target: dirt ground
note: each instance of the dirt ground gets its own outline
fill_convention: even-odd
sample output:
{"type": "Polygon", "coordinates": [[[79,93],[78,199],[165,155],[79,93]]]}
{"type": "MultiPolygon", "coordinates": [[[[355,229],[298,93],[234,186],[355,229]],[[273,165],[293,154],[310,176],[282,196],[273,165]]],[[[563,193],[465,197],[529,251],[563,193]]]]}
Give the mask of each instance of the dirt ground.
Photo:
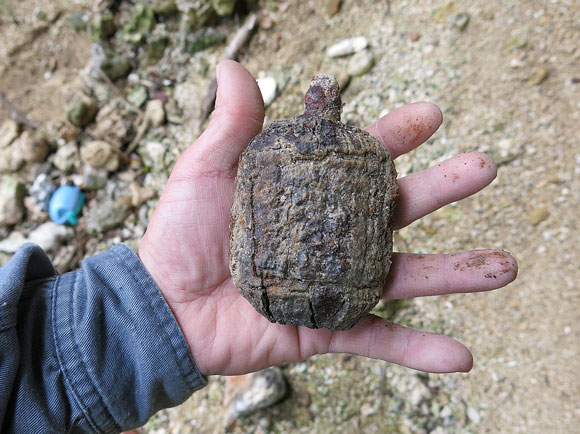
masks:
{"type": "MultiPolygon", "coordinates": [[[[465,343],[474,352],[475,366],[469,374],[423,375],[379,362],[340,355],[316,357],[307,362],[283,367],[292,391],[283,403],[238,422],[233,432],[382,432],[577,433],[580,419],[580,268],[579,262],[580,152],[577,128],[580,122],[580,4],[574,0],[406,1],[342,1],[339,12],[329,17],[324,0],[280,2],[280,7],[260,11],[261,25],[239,60],[255,75],[279,75],[287,85],[267,111],[266,122],[296,115],[301,109],[302,96],[312,75],[320,71],[345,71],[349,58],[329,59],[325,48],[342,38],[363,35],[368,39],[376,62],[370,72],[352,79],[344,94],[344,119],[360,126],[405,103],[424,99],[439,104],[444,114],[444,126],[425,146],[396,161],[401,175],[427,168],[457,153],[472,150],[487,151],[500,164],[496,181],[476,196],[448,206],[400,231],[396,238],[398,250],[433,253],[483,248],[504,248],[517,258],[520,269],[518,279],[506,288],[490,293],[457,295],[409,301],[397,311],[396,318],[415,327],[445,333],[465,343]],[[419,380],[429,393],[419,399],[406,398],[402,382],[419,380]],[[463,29],[459,15],[468,12],[470,20],[463,29]]],[[[79,85],[77,74],[90,61],[90,38],[72,31],[68,21],[73,12],[91,10],[92,1],[8,1],[0,11],[0,91],[31,119],[56,129],[63,122],[66,102],[79,85]],[[47,15],[41,22],[37,18],[39,9],[47,15]]],[[[224,379],[217,378],[183,405],[157,414],[141,432],[222,432],[225,410],[222,406],[224,379]]],[[[197,114],[209,78],[191,64],[189,78],[182,84],[198,94],[183,109],[189,117],[197,114]]],[[[205,61],[213,68],[220,56],[219,49],[207,55],[205,61]]],[[[226,24],[230,38],[239,23],[233,19],[226,24]]],[[[184,124],[184,137],[197,133],[184,124]]],[[[0,107],[0,123],[10,115],[0,107]]]]}

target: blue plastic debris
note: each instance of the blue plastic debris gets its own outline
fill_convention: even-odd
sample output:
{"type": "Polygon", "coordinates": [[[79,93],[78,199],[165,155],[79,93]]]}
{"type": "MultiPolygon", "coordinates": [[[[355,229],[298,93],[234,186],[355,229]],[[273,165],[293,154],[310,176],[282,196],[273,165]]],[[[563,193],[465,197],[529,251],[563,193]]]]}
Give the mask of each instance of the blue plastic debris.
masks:
{"type": "Polygon", "coordinates": [[[57,188],[50,199],[49,208],[49,216],[56,224],[64,224],[68,223],[75,226],[78,223],[77,216],[83,205],[85,197],[84,193],[77,186],[67,186],[69,185],[57,188]]]}

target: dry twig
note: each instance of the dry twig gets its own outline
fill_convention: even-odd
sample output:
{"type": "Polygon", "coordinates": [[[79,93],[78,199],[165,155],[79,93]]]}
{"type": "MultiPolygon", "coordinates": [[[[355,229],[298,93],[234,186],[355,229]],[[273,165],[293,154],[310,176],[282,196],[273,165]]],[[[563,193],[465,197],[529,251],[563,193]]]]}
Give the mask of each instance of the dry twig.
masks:
{"type": "Polygon", "coordinates": [[[0,92],[0,101],[4,107],[6,107],[10,112],[13,119],[20,123],[25,125],[31,129],[35,130],[35,129],[39,128],[39,124],[31,120],[21,112],[15,108],[15,107],[6,97],[4,93],[0,92]]]}

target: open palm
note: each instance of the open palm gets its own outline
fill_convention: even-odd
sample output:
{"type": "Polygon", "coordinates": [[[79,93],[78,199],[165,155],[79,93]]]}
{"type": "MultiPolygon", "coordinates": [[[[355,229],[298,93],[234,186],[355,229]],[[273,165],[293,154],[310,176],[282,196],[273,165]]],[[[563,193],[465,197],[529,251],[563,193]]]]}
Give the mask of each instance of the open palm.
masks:
{"type": "MultiPolygon", "coordinates": [[[[228,245],[230,210],[233,200],[234,184],[239,156],[253,137],[261,131],[264,114],[262,100],[254,79],[243,67],[233,61],[224,61],[218,67],[218,91],[215,110],[207,130],[181,157],[174,168],[140,247],[139,255],[161,290],[188,341],[193,357],[201,373],[230,375],[246,373],[285,362],[300,361],[316,354],[343,352],[368,356],[431,372],[469,371],[472,366],[472,357],[468,349],[460,343],[444,336],[409,329],[370,315],[362,319],[353,329],[346,331],[315,330],[289,325],[272,324],[258,313],[239,293],[233,284],[229,269],[228,245]]],[[[489,290],[504,286],[515,278],[517,271],[515,260],[506,252],[487,250],[442,255],[395,254],[384,293],[386,299],[489,290]]],[[[428,170],[399,179],[400,194],[395,215],[395,227],[400,228],[444,205],[475,193],[492,181],[496,173],[495,163],[485,154],[474,152],[460,155],[428,170]]],[[[429,103],[416,103],[397,109],[366,129],[384,144],[394,158],[420,145],[436,131],[442,121],[440,109],[429,103]]]]}

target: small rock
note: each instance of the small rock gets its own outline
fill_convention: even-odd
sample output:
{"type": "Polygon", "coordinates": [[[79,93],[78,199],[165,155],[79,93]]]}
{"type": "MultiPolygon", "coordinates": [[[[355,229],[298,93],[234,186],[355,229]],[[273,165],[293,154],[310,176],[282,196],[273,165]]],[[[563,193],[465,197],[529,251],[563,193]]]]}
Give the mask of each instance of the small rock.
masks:
{"type": "Polygon", "coordinates": [[[126,217],[128,216],[131,209],[131,197],[128,193],[126,185],[118,185],[118,183],[110,182],[105,189],[98,191],[96,199],[92,201],[84,212],[86,220],[86,227],[88,232],[93,235],[100,234],[123,223],[126,217]]]}
{"type": "Polygon", "coordinates": [[[35,179],[33,183],[29,189],[29,194],[32,200],[32,202],[37,211],[42,212],[48,212],[48,207],[50,199],[56,187],[52,180],[44,173],[40,173],[35,179]]]}
{"type": "Polygon", "coordinates": [[[139,108],[149,99],[149,93],[147,87],[142,85],[131,88],[127,95],[127,99],[130,103],[139,108]]]}
{"type": "Polygon", "coordinates": [[[538,68],[535,73],[531,76],[529,80],[529,84],[534,86],[539,85],[545,81],[549,76],[550,74],[550,70],[546,68],[538,68]]]}
{"type": "Polygon", "coordinates": [[[97,14],[93,19],[91,23],[90,30],[90,36],[93,41],[102,41],[107,39],[113,35],[116,30],[114,20],[114,16],[110,10],[105,9],[103,12],[97,14]]]}
{"type": "Polygon", "coordinates": [[[213,28],[200,30],[190,35],[186,35],[183,48],[187,53],[192,54],[206,49],[216,45],[222,44],[226,40],[226,36],[224,34],[213,28]]]}
{"type": "Polygon", "coordinates": [[[77,33],[81,32],[86,30],[89,19],[88,14],[81,12],[73,13],[70,18],[69,21],[71,28],[77,33]]]}
{"type": "Polygon", "coordinates": [[[360,412],[363,417],[366,417],[371,416],[377,413],[377,408],[367,403],[366,403],[362,405],[360,409],[360,412]]]}
{"type": "Polygon", "coordinates": [[[269,105],[273,102],[276,97],[277,87],[277,83],[274,77],[270,77],[257,78],[257,84],[260,90],[265,106],[269,105]]]}
{"type": "Polygon", "coordinates": [[[82,161],[96,168],[103,168],[111,172],[117,171],[122,161],[122,154],[115,148],[105,141],[92,141],[84,144],[80,150],[80,154],[82,161]]]}
{"type": "Polygon", "coordinates": [[[65,145],[59,148],[55,154],[53,161],[53,165],[58,169],[65,173],[70,173],[78,165],[79,161],[79,155],[78,151],[77,146],[74,142],[70,142],[65,145]]]}
{"type": "Polygon", "coordinates": [[[6,239],[0,242],[0,251],[11,253],[15,253],[24,243],[31,242],[36,244],[46,251],[51,251],[56,249],[63,243],[73,238],[75,232],[73,228],[57,224],[53,222],[46,222],[41,225],[32,231],[26,236],[18,232],[14,232],[6,239]]]}
{"type": "Polygon", "coordinates": [[[363,75],[367,72],[373,67],[374,63],[374,56],[370,50],[363,50],[353,55],[349,61],[347,69],[348,74],[352,76],[359,76],[363,75]]]}
{"type": "Polygon", "coordinates": [[[134,208],[138,208],[144,203],[155,196],[155,191],[150,187],[142,187],[134,181],[129,187],[131,192],[131,204],[134,208]]]}
{"type": "Polygon", "coordinates": [[[401,396],[405,399],[414,407],[418,407],[423,402],[429,400],[432,396],[430,389],[416,375],[408,374],[401,377],[397,383],[396,386],[401,396]]]}
{"type": "Polygon", "coordinates": [[[131,140],[133,132],[133,125],[137,116],[133,109],[131,109],[125,101],[119,98],[115,98],[100,109],[94,124],[88,130],[91,136],[109,143],[119,149],[124,145],[131,140]]]}
{"type": "Polygon", "coordinates": [[[167,150],[165,146],[161,143],[152,141],[148,141],[138,147],[138,152],[146,166],[151,167],[152,171],[156,172],[161,171],[165,169],[165,155],[167,150]]]}
{"type": "Polygon", "coordinates": [[[328,48],[327,53],[326,53],[328,57],[336,57],[348,55],[355,53],[367,48],[368,44],[368,40],[362,36],[342,40],[328,48]]]}
{"type": "Polygon", "coordinates": [[[98,110],[97,102],[89,98],[82,98],[71,103],[67,111],[67,118],[70,123],[78,127],[84,127],[91,123],[94,120],[98,110]]]}
{"type": "Polygon", "coordinates": [[[475,425],[479,424],[481,420],[480,414],[479,413],[477,409],[473,407],[468,407],[467,410],[467,415],[471,423],[475,425]]]}
{"type": "Polygon", "coordinates": [[[228,16],[232,14],[236,4],[236,0],[211,0],[211,4],[218,15],[223,16],[228,16]]]}
{"type": "Polygon", "coordinates": [[[23,200],[26,193],[26,190],[23,184],[15,178],[10,176],[4,176],[0,183],[0,225],[11,225],[19,223],[22,219],[24,215],[24,205],[23,200]]]}
{"type": "Polygon", "coordinates": [[[163,100],[155,99],[148,102],[146,107],[144,116],[146,120],[151,126],[156,128],[162,126],[165,122],[166,118],[163,100]]]}
{"type": "Polygon", "coordinates": [[[530,224],[534,225],[535,226],[539,224],[548,218],[550,214],[547,208],[543,207],[539,207],[531,211],[529,217],[530,224]]]}
{"type": "Polygon", "coordinates": [[[507,51],[512,51],[526,47],[528,40],[528,29],[524,27],[525,28],[520,28],[513,31],[510,37],[506,42],[505,47],[507,51]]]}
{"type": "Polygon", "coordinates": [[[469,23],[470,19],[470,14],[467,12],[461,12],[454,17],[453,22],[453,26],[457,29],[462,32],[465,31],[469,23]]]}
{"type": "Polygon", "coordinates": [[[58,133],[61,139],[65,142],[70,142],[76,140],[83,132],[83,130],[69,123],[63,123],[59,129],[58,133]]]}
{"type": "Polygon", "coordinates": [[[49,145],[48,140],[44,136],[32,133],[29,131],[25,131],[14,141],[12,145],[19,154],[23,161],[29,163],[36,163],[44,161],[49,151],[49,145]]]}
{"type": "Polygon", "coordinates": [[[340,9],[341,4],[341,0],[326,0],[326,12],[328,16],[332,16],[338,13],[340,9]]]}
{"type": "Polygon", "coordinates": [[[82,174],[73,175],[73,181],[80,189],[87,190],[97,190],[105,187],[109,178],[109,173],[107,169],[99,168],[94,167],[88,164],[84,164],[82,174]]]}
{"type": "Polygon", "coordinates": [[[162,16],[172,16],[176,14],[178,10],[175,0],[153,0],[151,7],[155,14],[162,16]]]}
{"type": "Polygon", "coordinates": [[[419,33],[415,32],[411,34],[410,38],[411,42],[415,42],[419,40],[421,36],[419,33]]]}
{"type": "Polygon", "coordinates": [[[445,405],[440,412],[440,417],[444,419],[451,418],[449,417],[453,416],[453,411],[449,405],[445,405]]]}
{"type": "Polygon", "coordinates": [[[158,62],[163,58],[166,48],[170,44],[171,40],[169,36],[165,34],[154,34],[149,38],[145,51],[145,56],[149,64],[154,64],[158,62]]]}
{"type": "Polygon", "coordinates": [[[126,42],[138,44],[144,42],[145,38],[145,35],[152,31],[155,25],[155,15],[153,10],[149,7],[141,3],[137,4],[133,13],[124,23],[123,26],[124,33],[123,38],[126,42]]]}
{"type": "Polygon", "coordinates": [[[231,422],[242,416],[248,415],[256,411],[270,406],[278,402],[286,395],[287,387],[285,379],[281,369],[277,367],[272,367],[258,372],[242,376],[232,377],[227,378],[228,383],[226,387],[226,403],[229,407],[227,418],[228,422],[231,422]]]}
{"type": "Polygon", "coordinates": [[[456,0],[449,0],[443,4],[443,5],[436,9],[431,18],[436,22],[441,23],[447,21],[448,17],[456,10],[456,0]]]}
{"type": "Polygon", "coordinates": [[[19,135],[21,130],[21,126],[15,120],[10,119],[5,121],[4,121],[0,127],[0,149],[8,147],[19,135]]]}
{"type": "Polygon", "coordinates": [[[0,151],[0,173],[13,173],[18,171],[25,163],[17,148],[10,145],[8,148],[2,149],[0,151]]]}
{"type": "Polygon", "coordinates": [[[131,65],[127,58],[119,55],[115,55],[105,58],[100,64],[100,68],[107,76],[110,80],[114,81],[118,79],[126,77],[131,71],[131,65]]]}

